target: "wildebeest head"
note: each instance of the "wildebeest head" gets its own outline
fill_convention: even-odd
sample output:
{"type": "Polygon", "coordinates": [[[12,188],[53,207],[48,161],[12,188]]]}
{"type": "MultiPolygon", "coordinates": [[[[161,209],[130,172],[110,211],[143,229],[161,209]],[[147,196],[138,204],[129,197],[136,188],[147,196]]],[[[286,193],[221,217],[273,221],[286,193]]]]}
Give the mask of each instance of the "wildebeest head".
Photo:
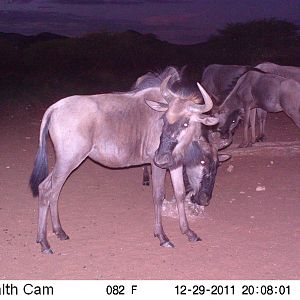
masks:
{"type": "Polygon", "coordinates": [[[161,91],[164,101],[162,102],[157,102],[146,100],[146,103],[152,108],[159,111],[164,111],[162,134],[161,134],[159,147],[155,153],[154,162],[160,167],[170,169],[182,164],[188,147],[192,142],[198,139],[201,135],[201,124],[211,126],[218,123],[218,119],[204,114],[206,112],[210,111],[213,105],[212,100],[200,84],[197,83],[204,100],[204,104],[198,104],[203,100],[198,96],[192,95],[184,97],[178,93],[172,92],[168,87],[168,82],[170,78],[166,78],[161,86],[161,91]]]}
{"type": "Polygon", "coordinates": [[[186,156],[184,163],[184,180],[187,194],[188,194],[192,202],[197,204],[201,206],[208,206],[211,199],[217,173],[217,170],[221,162],[228,160],[232,156],[224,154],[218,154],[218,145],[214,143],[211,139],[205,139],[205,136],[198,141],[193,142],[188,148],[186,156]],[[193,157],[193,161],[189,160],[189,157],[193,157]]]}
{"type": "Polygon", "coordinates": [[[220,133],[220,138],[226,140],[230,140],[230,142],[232,141],[232,137],[234,133],[234,132],[238,125],[241,119],[242,112],[239,108],[228,113],[222,113],[222,112],[216,115],[218,116],[220,121],[218,125],[218,130],[220,133]]]}

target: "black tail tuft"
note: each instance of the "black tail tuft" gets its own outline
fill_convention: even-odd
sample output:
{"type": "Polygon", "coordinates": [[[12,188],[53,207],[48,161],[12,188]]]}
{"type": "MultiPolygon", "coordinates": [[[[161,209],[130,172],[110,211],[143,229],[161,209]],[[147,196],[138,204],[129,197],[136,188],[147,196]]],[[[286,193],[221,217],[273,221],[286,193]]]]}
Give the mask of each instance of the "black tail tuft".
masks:
{"type": "Polygon", "coordinates": [[[46,148],[46,136],[48,132],[48,127],[50,119],[50,116],[48,116],[48,119],[43,129],[42,136],[39,147],[36,157],[32,173],[30,179],[29,184],[32,191],[33,196],[35,197],[39,195],[39,185],[48,175],[48,162],[46,148]]]}
{"type": "Polygon", "coordinates": [[[48,175],[48,168],[47,155],[43,148],[39,148],[34,165],[34,166],[30,179],[29,184],[31,188],[33,196],[36,197],[39,195],[39,188],[38,190],[39,185],[48,175]]]}

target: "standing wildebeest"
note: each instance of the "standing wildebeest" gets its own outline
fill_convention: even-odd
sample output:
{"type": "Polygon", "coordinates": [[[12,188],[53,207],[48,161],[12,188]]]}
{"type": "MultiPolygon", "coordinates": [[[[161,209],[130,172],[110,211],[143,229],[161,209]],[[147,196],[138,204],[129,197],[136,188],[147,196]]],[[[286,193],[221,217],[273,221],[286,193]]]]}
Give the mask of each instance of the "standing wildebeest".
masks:
{"type": "MultiPolygon", "coordinates": [[[[202,75],[201,83],[205,89],[213,99],[214,105],[213,111],[217,111],[219,106],[222,105],[226,98],[233,89],[239,79],[250,70],[254,70],[256,69],[250,66],[234,65],[227,65],[213,64],[206,67],[202,75]]],[[[251,125],[252,142],[259,141],[263,140],[265,136],[264,133],[264,127],[266,119],[266,112],[259,108],[253,108],[251,111],[250,125],[251,125]],[[256,113],[257,113],[259,124],[259,132],[258,137],[256,137],[255,130],[255,123],[256,113]]]]}
{"type": "Polygon", "coordinates": [[[184,207],[185,191],[182,170],[182,159],[185,155],[186,149],[199,135],[198,131],[201,123],[207,125],[215,125],[219,119],[202,114],[212,109],[212,101],[203,88],[198,85],[204,99],[204,104],[199,104],[201,99],[193,97],[183,98],[169,90],[169,84],[178,79],[179,75],[176,69],[169,67],[159,76],[153,76],[148,86],[146,81],[136,90],[125,93],[116,93],[87,96],[73,96],[62,99],[48,108],[43,117],[40,132],[39,147],[30,181],[31,188],[34,196],[39,195],[39,214],[37,240],[41,245],[42,253],[52,253],[47,237],[47,214],[50,209],[53,230],[57,237],[63,240],[68,239],[68,235],[63,231],[58,214],[58,198],[62,187],[70,173],[88,157],[101,164],[111,168],[118,168],[151,163],[152,169],[153,195],[155,211],[155,223],[154,234],[160,241],[161,246],[168,247],[173,247],[162,227],[161,207],[164,196],[164,181],[166,170],[160,167],[166,167],[170,169],[171,178],[177,203],[181,232],[186,235],[191,242],[200,240],[196,234],[189,228],[184,207]],[[48,131],[52,140],[56,155],[56,161],[52,172],[48,175],[46,147],[46,138],[48,131]]]}
{"type": "Polygon", "coordinates": [[[250,144],[250,140],[248,138],[248,128],[250,116],[250,110],[254,108],[259,108],[267,112],[278,112],[283,111],[292,119],[300,129],[300,84],[292,79],[287,79],[277,75],[266,73],[262,73],[255,71],[249,71],[239,79],[235,87],[220,107],[218,117],[219,115],[219,128],[222,138],[231,140],[233,132],[241,118],[244,118],[244,139],[240,146],[245,147],[250,144]]]}
{"type": "MultiPolygon", "coordinates": [[[[292,79],[300,83],[300,67],[288,66],[278,65],[273,63],[267,62],[257,65],[255,68],[259,69],[265,72],[277,75],[283,77],[287,79],[292,79]]],[[[259,121],[260,131],[259,137],[257,139],[263,140],[265,136],[265,127],[267,112],[263,110],[258,109],[257,112],[259,121]]],[[[255,122],[255,115],[251,117],[255,122]]]]}

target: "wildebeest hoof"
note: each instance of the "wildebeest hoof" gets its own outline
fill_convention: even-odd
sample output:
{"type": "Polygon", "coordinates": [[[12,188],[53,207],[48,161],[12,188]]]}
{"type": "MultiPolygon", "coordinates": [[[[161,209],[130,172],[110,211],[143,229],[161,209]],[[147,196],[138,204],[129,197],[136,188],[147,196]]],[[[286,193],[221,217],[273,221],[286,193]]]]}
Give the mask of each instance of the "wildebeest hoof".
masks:
{"type": "Polygon", "coordinates": [[[145,186],[149,186],[150,184],[150,182],[148,181],[143,181],[143,185],[145,186]]]}
{"type": "Polygon", "coordinates": [[[61,240],[69,240],[70,239],[68,235],[66,234],[57,234],[56,236],[61,240]]]}
{"type": "Polygon", "coordinates": [[[55,235],[61,240],[66,240],[70,239],[68,235],[62,230],[61,231],[55,232],[55,235]]]}
{"type": "Polygon", "coordinates": [[[71,238],[69,236],[65,234],[66,235],[58,236],[57,237],[61,240],[68,240],[71,238]]]}
{"type": "Polygon", "coordinates": [[[190,231],[186,232],[187,237],[188,235],[188,239],[190,242],[194,242],[201,241],[201,239],[197,236],[196,232],[195,234],[192,230],[188,230],[190,231]]]}
{"type": "Polygon", "coordinates": [[[203,240],[201,238],[197,236],[192,236],[194,237],[190,237],[187,239],[191,242],[197,242],[203,240]]]}
{"type": "Polygon", "coordinates": [[[166,248],[174,248],[174,244],[169,241],[167,241],[162,243],[159,245],[166,248]]]}
{"type": "Polygon", "coordinates": [[[44,254],[53,254],[54,253],[51,248],[46,248],[48,249],[42,249],[41,253],[42,252],[44,254]]]}
{"type": "Polygon", "coordinates": [[[250,142],[246,143],[241,143],[239,146],[239,148],[243,148],[252,147],[252,143],[250,142]]]}

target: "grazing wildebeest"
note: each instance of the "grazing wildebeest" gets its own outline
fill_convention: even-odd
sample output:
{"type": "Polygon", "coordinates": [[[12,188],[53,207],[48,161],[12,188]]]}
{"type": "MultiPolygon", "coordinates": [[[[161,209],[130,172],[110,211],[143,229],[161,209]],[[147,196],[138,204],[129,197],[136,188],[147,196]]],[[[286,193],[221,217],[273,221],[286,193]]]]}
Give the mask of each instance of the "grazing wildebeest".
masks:
{"type": "MultiPolygon", "coordinates": [[[[214,64],[207,66],[203,72],[201,82],[202,85],[209,94],[214,102],[214,106],[213,111],[217,111],[219,106],[224,102],[226,98],[233,89],[237,82],[239,78],[240,78],[249,71],[256,69],[250,66],[236,65],[227,65],[214,64]]],[[[258,108],[252,108],[251,113],[250,122],[252,138],[252,142],[264,140],[265,136],[264,131],[264,127],[266,119],[266,112],[258,108]],[[256,115],[257,113],[259,124],[259,132],[258,137],[256,137],[255,130],[255,123],[256,115]]]]}
{"type": "Polygon", "coordinates": [[[283,111],[292,119],[300,129],[300,85],[297,81],[272,74],[253,71],[249,71],[239,79],[235,87],[220,107],[218,116],[219,118],[219,129],[222,138],[232,140],[232,135],[240,119],[244,118],[244,139],[240,146],[245,147],[251,143],[248,137],[248,129],[250,114],[250,110],[254,108],[259,108],[267,112],[278,112],[283,111]]]}
{"type": "Polygon", "coordinates": [[[204,104],[200,104],[202,100],[196,97],[183,98],[170,90],[169,86],[178,79],[179,75],[175,68],[169,67],[162,74],[153,76],[151,81],[143,81],[137,89],[126,93],[116,93],[87,96],[73,96],[62,99],[49,107],[43,117],[40,132],[39,147],[30,181],[30,185],[34,196],[39,196],[39,211],[37,241],[41,246],[42,253],[52,253],[47,237],[47,215],[50,208],[53,231],[59,239],[64,240],[68,238],[60,223],[58,212],[58,198],[62,187],[70,173],[88,157],[105,166],[112,168],[117,168],[150,163],[152,168],[153,195],[155,211],[155,219],[154,234],[159,240],[162,247],[173,247],[162,227],[161,207],[165,192],[164,188],[165,168],[169,168],[178,208],[181,233],[186,234],[190,241],[199,241],[199,237],[189,228],[184,208],[185,190],[184,186],[182,160],[189,145],[200,136],[199,131],[201,124],[210,125],[215,125],[219,120],[204,113],[212,109],[213,104],[211,99],[202,87],[198,85],[204,100],[204,104]],[[52,171],[48,174],[46,147],[46,137],[48,132],[52,140],[56,156],[56,161],[52,171]]]}

